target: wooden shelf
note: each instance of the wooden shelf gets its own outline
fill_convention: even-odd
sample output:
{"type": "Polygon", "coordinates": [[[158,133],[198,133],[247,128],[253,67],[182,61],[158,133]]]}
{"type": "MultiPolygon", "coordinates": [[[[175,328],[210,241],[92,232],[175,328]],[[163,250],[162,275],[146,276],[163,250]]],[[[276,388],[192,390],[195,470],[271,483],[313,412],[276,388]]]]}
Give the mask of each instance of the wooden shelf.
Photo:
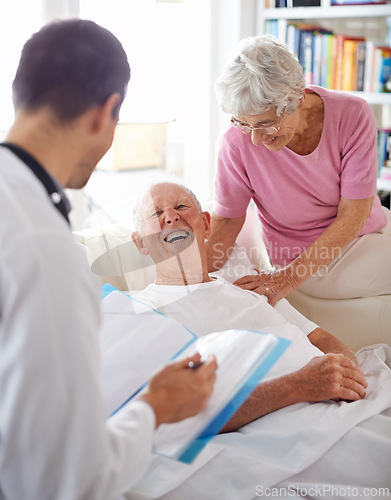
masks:
{"type": "Polygon", "coordinates": [[[377,189],[380,191],[384,191],[391,192],[391,179],[387,179],[379,178],[377,180],[377,189]]]}
{"type": "Polygon", "coordinates": [[[382,17],[391,16],[391,4],[375,5],[350,5],[310,7],[280,8],[263,8],[260,16],[264,19],[322,19],[353,18],[370,17],[382,17]]]}
{"type": "Polygon", "coordinates": [[[353,95],[355,95],[364,99],[369,103],[367,104],[376,105],[391,105],[391,93],[385,93],[367,92],[351,91],[346,92],[353,95]]]}

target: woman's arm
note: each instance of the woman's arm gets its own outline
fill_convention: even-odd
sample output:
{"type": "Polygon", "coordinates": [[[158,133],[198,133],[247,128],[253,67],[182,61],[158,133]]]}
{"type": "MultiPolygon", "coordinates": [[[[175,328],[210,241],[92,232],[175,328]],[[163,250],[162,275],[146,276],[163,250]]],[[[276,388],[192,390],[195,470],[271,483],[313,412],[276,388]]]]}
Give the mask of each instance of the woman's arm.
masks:
{"type": "Polygon", "coordinates": [[[348,244],[358,237],[370,213],[374,197],[357,200],[346,199],[341,197],[339,204],[336,218],[308,248],[286,267],[272,272],[262,272],[258,275],[243,277],[235,282],[236,286],[262,294],[267,294],[270,304],[273,305],[318,272],[322,271],[329,263],[337,257],[348,244]]]}
{"type": "Polygon", "coordinates": [[[237,218],[224,218],[212,213],[211,224],[211,235],[208,239],[207,244],[208,270],[210,272],[216,271],[222,267],[228,258],[235,243],[236,239],[242,228],[247,214],[237,218]]]}

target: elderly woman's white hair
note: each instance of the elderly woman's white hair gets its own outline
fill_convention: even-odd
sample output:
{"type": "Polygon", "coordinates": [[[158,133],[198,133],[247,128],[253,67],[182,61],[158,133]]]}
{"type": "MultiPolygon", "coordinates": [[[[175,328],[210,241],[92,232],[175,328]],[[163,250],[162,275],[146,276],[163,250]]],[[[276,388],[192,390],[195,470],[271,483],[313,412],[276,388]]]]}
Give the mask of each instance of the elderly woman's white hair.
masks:
{"type": "Polygon", "coordinates": [[[256,115],[274,108],[278,117],[285,110],[286,114],[295,111],[304,95],[305,83],[302,69],[296,57],[292,54],[287,46],[270,35],[243,38],[238,47],[239,52],[217,80],[215,84],[215,88],[218,101],[224,112],[239,116],[256,115]]]}

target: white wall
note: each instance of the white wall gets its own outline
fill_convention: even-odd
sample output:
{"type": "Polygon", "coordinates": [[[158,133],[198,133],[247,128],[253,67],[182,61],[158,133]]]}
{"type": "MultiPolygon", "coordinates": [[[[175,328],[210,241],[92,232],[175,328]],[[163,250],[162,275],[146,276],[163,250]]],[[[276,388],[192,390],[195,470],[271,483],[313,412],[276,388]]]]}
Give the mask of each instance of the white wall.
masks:
{"type": "Polygon", "coordinates": [[[188,72],[191,77],[189,94],[191,98],[190,105],[194,119],[189,127],[185,142],[185,153],[184,182],[189,185],[202,200],[211,199],[213,195],[213,183],[216,161],[216,151],[215,144],[219,134],[228,122],[228,118],[218,107],[214,92],[214,83],[223,68],[227,63],[234,48],[241,38],[255,34],[255,0],[187,0],[192,5],[193,29],[193,36],[200,40],[200,45],[189,58],[188,72]],[[201,74],[197,73],[197,68],[203,68],[201,74]]]}
{"type": "Polygon", "coordinates": [[[44,16],[46,22],[48,22],[58,18],[71,17],[77,17],[79,13],[79,0],[43,0],[44,16]]]}

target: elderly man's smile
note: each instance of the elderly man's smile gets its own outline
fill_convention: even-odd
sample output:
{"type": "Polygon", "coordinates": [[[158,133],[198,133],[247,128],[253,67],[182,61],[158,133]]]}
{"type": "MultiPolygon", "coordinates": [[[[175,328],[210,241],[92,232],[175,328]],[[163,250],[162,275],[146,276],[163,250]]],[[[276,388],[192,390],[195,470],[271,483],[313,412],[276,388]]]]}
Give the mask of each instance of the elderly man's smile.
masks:
{"type": "Polygon", "coordinates": [[[164,241],[168,243],[175,243],[183,241],[188,238],[189,234],[189,232],[185,230],[178,230],[171,233],[164,238],[164,241]]]}

